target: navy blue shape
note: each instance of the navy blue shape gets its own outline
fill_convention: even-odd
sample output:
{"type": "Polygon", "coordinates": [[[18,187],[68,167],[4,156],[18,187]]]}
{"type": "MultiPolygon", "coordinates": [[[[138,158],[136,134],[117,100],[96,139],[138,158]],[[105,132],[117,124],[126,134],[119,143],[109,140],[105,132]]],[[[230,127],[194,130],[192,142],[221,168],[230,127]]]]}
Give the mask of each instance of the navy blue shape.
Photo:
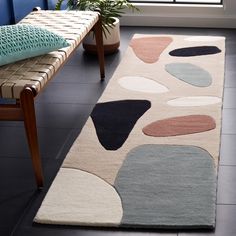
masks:
{"type": "Polygon", "coordinates": [[[98,138],[102,146],[107,150],[117,150],[123,145],[130,133],[138,119],[151,107],[151,102],[147,100],[118,100],[120,101],[115,101],[96,104],[91,114],[92,119],[95,127],[98,138]]]}
{"type": "Polygon", "coordinates": [[[176,49],[168,53],[172,56],[181,57],[201,56],[204,55],[216,54],[221,52],[221,51],[218,47],[214,46],[198,46],[196,47],[192,47],[182,48],[176,49]]]}

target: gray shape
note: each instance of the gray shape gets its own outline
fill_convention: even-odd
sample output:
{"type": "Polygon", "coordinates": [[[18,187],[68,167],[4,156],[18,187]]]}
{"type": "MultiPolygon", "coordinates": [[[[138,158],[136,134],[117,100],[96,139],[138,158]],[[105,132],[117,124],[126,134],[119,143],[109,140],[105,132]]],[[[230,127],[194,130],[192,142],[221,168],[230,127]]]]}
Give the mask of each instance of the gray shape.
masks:
{"type": "Polygon", "coordinates": [[[179,79],[185,82],[194,86],[201,87],[206,87],[210,86],[212,82],[212,78],[210,74],[205,70],[204,69],[192,64],[188,63],[170,63],[165,66],[166,71],[178,79],[179,79]]]}
{"type": "Polygon", "coordinates": [[[114,185],[122,199],[123,215],[121,226],[126,227],[148,227],[168,229],[205,228],[215,228],[216,188],[216,173],[213,160],[208,152],[198,147],[192,146],[170,145],[155,145],[149,144],[139,146],[131,150],[128,155],[119,171],[114,185]]]}

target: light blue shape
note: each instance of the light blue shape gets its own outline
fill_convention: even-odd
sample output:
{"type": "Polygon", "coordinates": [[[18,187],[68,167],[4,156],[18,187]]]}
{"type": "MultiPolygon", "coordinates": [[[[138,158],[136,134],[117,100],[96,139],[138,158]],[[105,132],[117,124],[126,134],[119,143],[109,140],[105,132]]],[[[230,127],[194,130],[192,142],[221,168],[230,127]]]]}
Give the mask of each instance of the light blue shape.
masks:
{"type": "Polygon", "coordinates": [[[170,63],[172,64],[167,64],[165,67],[166,71],[178,79],[183,81],[194,86],[201,87],[206,87],[210,86],[212,82],[212,78],[210,74],[205,70],[204,69],[192,64],[188,63],[170,63]]]}
{"type": "Polygon", "coordinates": [[[208,152],[198,147],[193,146],[165,145],[151,145],[142,145],[135,148],[129,152],[122,166],[119,171],[114,185],[122,199],[123,215],[121,226],[165,228],[213,228],[215,225],[216,184],[216,174],[213,160],[208,152]]]}
{"type": "Polygon", "coordinates": [[[66,40],[66,39],[54,33],[42,28],[31,25],[18,24],[16,25],[9,25],[0,27],[0,66],[6,64],[11,63],[28,58],[46,54],[50,52],[70,45],[66,40]]]}

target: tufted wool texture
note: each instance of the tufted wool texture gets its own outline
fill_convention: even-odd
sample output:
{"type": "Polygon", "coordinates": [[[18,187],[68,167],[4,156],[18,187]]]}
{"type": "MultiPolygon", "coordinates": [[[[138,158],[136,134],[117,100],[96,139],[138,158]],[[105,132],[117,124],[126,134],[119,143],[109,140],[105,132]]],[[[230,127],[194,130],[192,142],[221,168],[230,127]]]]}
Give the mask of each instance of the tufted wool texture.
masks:
{"type": "Polygon", "coordinates": [[[199,39],[194,36],[182,35],[135,35],[131,41],[124,57],[116,70],[78,137],[75,141],[67,155],[38,212],[34,219],[36,223],[67,225],[101,226],[168,229],[211,229],[215,227],[216,211],[216,186],[220,146],[222,100],[224,76],[225,46],[225,38],[203,36],[199,39]],[[177,57],[170,54],[173,50],[187,48],[184,52],[192,56],[177,57]],[[204,55],[192,55],[192,47],[205,47],[204,55]],[[155,50],[160,45],[166,45],[166,38],[170,42],[168,46],[155,50]],[[218,48],[214,54],[208,49],[212,47],[218,48]],[[176,66],[168,71],[166,64],[176,66]],[[145,43],[156,40],[154,45],[145,43]],[[199,82],[199,72],[203,75],[199,82]]]}
{"type": "Polygon", "coordinates": [[[24,59],[36,56],[45,54],[58,49],[69,46],[69,43],[62,37],[45,29],[44,29],[30,25],[25,25],[14,25],[4,26],[0,27],[0,65],[4,65],[7,64],[24,59]]]}

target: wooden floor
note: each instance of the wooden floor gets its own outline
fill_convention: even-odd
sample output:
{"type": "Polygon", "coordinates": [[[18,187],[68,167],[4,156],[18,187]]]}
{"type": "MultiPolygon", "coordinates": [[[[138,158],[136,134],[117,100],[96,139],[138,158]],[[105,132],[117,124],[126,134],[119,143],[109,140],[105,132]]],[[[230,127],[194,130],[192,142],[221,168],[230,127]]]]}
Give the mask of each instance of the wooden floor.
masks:
{"type": "Polygon", "coordinates": [[[84,54],[80,48],[75,55],[52,81],[36,101],[36,109],[41,152],[46,185],[43,191],[37,191],[25,136],[23,124],[19,122],[0,122],[0,236],[6,236],[10,235],[19,236],[104,236],[112,235],[117,236],[149,236],[153,235],[172,236],[210,236],[236,236],[236,230],[236,105],[236,30],[213,29],[169,28],[129,27],[123,27],[121,33],[122,37],[120,50],[117,54],[106,56],[106,82],[100,83],[99,70],[96,57],[84,54]],[[127,47],[129,41],[134,33],[204,35],[226,36],[226,57],[225,80],[222,133],[221,156],[219,171],[217,201],[217,223],[215,232],[191,232],[127,231],[74,227],[61,227],[32,224],[32,220],[44,197],[65,156],[73,142],[80,132],[94,105],[102,93],[108,81],[121,59],[127,47]]]}

